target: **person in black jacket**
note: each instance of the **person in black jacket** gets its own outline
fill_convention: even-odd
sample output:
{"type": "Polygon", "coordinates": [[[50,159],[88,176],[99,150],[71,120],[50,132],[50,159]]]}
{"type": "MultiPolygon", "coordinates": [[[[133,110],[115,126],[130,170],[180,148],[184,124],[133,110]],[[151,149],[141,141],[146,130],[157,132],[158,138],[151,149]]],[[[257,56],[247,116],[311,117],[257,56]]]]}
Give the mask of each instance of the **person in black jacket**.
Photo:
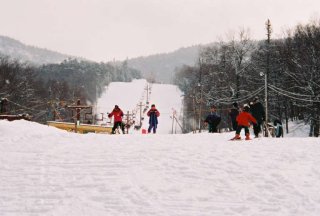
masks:
{"type": "Polygon", "coordinates": [[[233,104],[233,107],[230,109],[229,114],[229,115],[231,119],[232,125],[232,129],[233,131],[237,130],[237,126],[238,126],[236,119],[239,114],[239,110],[238,105],[235,101],[233,104]]]}
{"type": "Polygon", "coordinates": [[[206,118],[204,122],[206,123],[204,124],[208,124],[209,128],[209,133],[214,133],[218,132],[217,129],[217,127],[221,120],[221,117],[216,114],[216,108],[213,104],[211,107],[211,111],[209,115],[206,118]]]}
{"type": "Polygon", "coordinates": [[[257,120],[257,124],[256,124],[253,126],[254,132],[256,138],[259,137],[259,133],[261,132],[261,126],[265,120],[265,111],[263,106],[259,100],[259,98],[257,97],[255,97],[251,106],[251,113],[253,117],[257,120]]]}

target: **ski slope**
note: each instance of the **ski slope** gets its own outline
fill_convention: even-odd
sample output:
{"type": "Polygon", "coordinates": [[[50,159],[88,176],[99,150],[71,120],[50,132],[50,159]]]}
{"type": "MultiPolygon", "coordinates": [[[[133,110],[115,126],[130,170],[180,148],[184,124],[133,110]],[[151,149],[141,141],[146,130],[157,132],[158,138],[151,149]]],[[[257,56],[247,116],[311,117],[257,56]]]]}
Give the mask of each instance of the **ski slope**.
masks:
{"type": "MultiPolygon", "coordinates": [[[[140,116],[140,108],[137,104],[143,104],[143,108],[155,104],[161,113],[157,134],[141,134],[140,130],[136,131],[132,129],[129,134],[121,135],[91,134],[75,134],[32,122],[22,120],[13,122],[0,120],[0,216],[59,216],[63,215],[74,216],[221,216],[316,216],[320,215],[320,138],[307,138],[308,126],[302,122],[296,123],[290,122],[290,134],[282,138],[261,138],[248,141],[228,141],[235,133],[210,134],[206,132],[199,134],[172,134],[172,127],[174,132],[180,133],[179,127],[172,123],[172,115],[174,111],[180,120],[182,105],[181,93],[174,85],[149,84],[144,80],[135,80],[129,83],[111,83],[97,103],[97,112],[107,114],[117,104],[126,112],[135,113],[137,120],[140,116]]],[[[148,118],[144,115],[142,129],[148,127],[148,118]]],[[[109,119],[105,119],[100,123],[106,123],[109,119]]]]}
{"type": "Polygon", "coordinates": [[[152,135],[136,134],[116,135],[94,134],[74,134],[54,128],[23,120],[12,122],[0,120],[0,216],[7,216],[134,216],[223,216],[316,216],[320,215],[320,138],[261,138],[250,141],[227,141],[234,133],[210,134],[206,133],[196,134],[160,134],[152,135]]]}
{"type": "MultiPolygon", "coordinates": [[[[155,104],[160,113],[158,128],[156,133],[160,134],[181,133],[181,129],[177,121],[173,121],[172,116],[174,112],[179,123],[182,118],[182,93],[176,86],[167,84],[151,84],[142,78],[141,80],[134,80],[131,82],[114,82],[109,85],[99,99],[97,103],[97,114],[104,113],[105,118],[101,123],[106,123],[110,121],[107,117],[107,113],[111,112],[115,105],[119,106],[125,114],[129,112],[131,114],[133,113],[135,117],[135,125],[140,125],[140,103],[142,108],[141,117],[143,118],[142,123],[142,127],[137,131],[132,127],[128,133],[141,133],[141,129],[147,129],[149,125],[148,122],[148,118],[145,113],[151,108],[151,104],[155,104]],[[146,109],[146,112],[142,111],[146,109]]],[[[113,125],[112,121],[109,125],[113,125]]],[[[125,122],[126,117],[124,117],[125,122]]]]}

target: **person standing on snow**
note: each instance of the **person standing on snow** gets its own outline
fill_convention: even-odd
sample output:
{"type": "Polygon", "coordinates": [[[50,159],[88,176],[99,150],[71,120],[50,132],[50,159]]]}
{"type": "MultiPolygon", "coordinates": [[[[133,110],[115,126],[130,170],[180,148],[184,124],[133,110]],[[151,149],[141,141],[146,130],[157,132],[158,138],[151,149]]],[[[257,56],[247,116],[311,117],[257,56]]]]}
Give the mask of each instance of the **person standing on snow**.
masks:
{"type": "Polygon", "coordinates": [[[258,138],[261,131],[261,127],[263,123],[264,120],[265,122],[265,111],[263,106],[259,100],[258,97],[255,97],[251,106],[251,109],[250,109],[252,116],[256,119],[257,123],[256,125],[255,123],[253,130],[254,128],[254,133],[256,138],[258,138]]]}
{"type": "Polygon", "coordinates": [[[221,117],[216,114],[216,108],[213,104],[211,107],[210,113],[206,118],[204,122],[206,123],[204,124],[208,124],[209,128],[207,129],[209,129],[209,133],[216,133],[218,132],[217,127],[221,120],[221,117]]]}
{"type": "Polygon", "coordinates": [[[251,122],[255,125],[257,122],[255,118],[249,113],[250,108],[249,105],[245,104],[243,107],[243,111],[238,115],[236,119],[238,124],[235,137],[230,140],[241,140],[240,133],[243,127],[245,131],[245,136],[246,136],[245,140],[251,140],[249,130],[250,122],[251,122]]]}
{"type": "Polygon", "coordinates": [[[160,113],[156,108],[154,104],[153,105],[152,103],[151,108],[147,113],[147,116],[149,116],[149,124],[148,133],[150,133],[153,128],[153,133],[156,133],[157,126],[158,122],[158,118],[160,115],[160,113]]]}
{"type": "Polygon", "coordinates": [[[115,134],[115,131],[118,126],[120,126],[123,133],[124,135],[125,131],[124,128],[124,124],[122,123],[123,111],[118,107],[120,106],[116,105],[115,106],[112,112],[108,114],[108,116],[110,119],[113,115],[114,117],[114,125],[112,129],[112,134],[115,134]]]}
{"type": "Polygon", "coordinates": [[[238,105],[235,101],[233,104],[233,106],[230,110],[229,113],[230,119],[231,117],[232,129],[233,131],[237,130],[237,123],[236,119],[239,114],[239,110],[238,105]]]}

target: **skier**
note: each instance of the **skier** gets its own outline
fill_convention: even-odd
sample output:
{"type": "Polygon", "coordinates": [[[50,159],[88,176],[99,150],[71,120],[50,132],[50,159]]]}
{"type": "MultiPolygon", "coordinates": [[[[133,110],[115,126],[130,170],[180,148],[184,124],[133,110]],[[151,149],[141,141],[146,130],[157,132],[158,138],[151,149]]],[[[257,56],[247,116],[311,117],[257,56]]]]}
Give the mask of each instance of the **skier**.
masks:
{"type": "Polygon", "coordinates": [[[252,116],[256,119],[257,122],[258,123],[253,126],[255,137],[255,138],[259,137],[259,133],[261,132],[261,126],[265,120],[265,113],[264,108],[260,101],[258,97],[255,97],[251,106],[251,112],[252,116]]]}
{"type": "Polygon", "coordinates": [[[237,123],[236,119],[239,113],[239,110],[237,102],[235,102],[234,101],[233,106],[230,110],[229,113],[230,118],[231,118],[232,125],[232,129],[234,132],[237,128],[237,123]]]}
{"type": "Polygon", "coordinates": [[[235,137],[230,140],[241,140],[240,133],[243,127],[245,131],[245,136],[246,136],[245,140],[251,140],[249,130],[250,122],[251,122],[255,125],[257,122],[255,118],[249,113],[250,108],[248,104],[245,104],[243,107],[243,111],[239,113],[239,114],[236,119],[238,124],[235,137]]]}
{"type": "Polygon", "coordinates": [[[122,123],[123,111],[118,107],[120,106],[116,105],[115,106],[112,112],[108,114],[108,116],[110,119],[113,115],[114,117],[114,125],[112,129],[112,134],[115,134],[115,131],[118,126],[120,126],[123,133],[124,135],[125,131],[124,128],[124,124],[122,123]]]}
{"type": "Polygon", "coordinates": [[[218,131],[217,132],[217,127],[221,120],[221,117],[216,114],[216,108],[213,104],[211,107],[211,111],[209,115],[206,118],[204,122],[205,122],[205,124],[209,126],[209,133],[217,133],[218,131]]]}
{"type": "Polygon", "coordinates": [[[156,109],[155,104],[153,104],[152,103],[151,108],[147,113],[147,114],[149,117],[149,124],[148,133],[150,133],[153,128],[153,132],[155,135],[156,131],[158,122],[158,117],[160,116],[160,112],[156,109]]]}

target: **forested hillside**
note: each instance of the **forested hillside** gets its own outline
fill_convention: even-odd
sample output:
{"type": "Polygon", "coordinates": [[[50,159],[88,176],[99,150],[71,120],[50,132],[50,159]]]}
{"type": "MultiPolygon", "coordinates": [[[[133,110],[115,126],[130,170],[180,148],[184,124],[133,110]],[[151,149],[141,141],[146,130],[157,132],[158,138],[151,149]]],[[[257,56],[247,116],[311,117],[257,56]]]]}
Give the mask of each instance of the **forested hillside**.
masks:
{"type": "MultiPolygon", "coordinates": [[[[7,57],[0,57],[0,98],[6,98],[9,102],[7,112],[1,114],[16,114],[27,113],[33,116],[33,120],[40,122],[44,122],[47,120],[52,120],[54,115],[61,109],[65,109],[67,105],[75,104],[78,98],[83,105],[94,103],[100,95],[104,87],[113,81],[130,81],[135,78],[141,78],[140,72],[134,69],[128,68],[126,61],[122,65],[116,66],[111,64],[101,63],[94,63],[85,61],[73,60],[66,60],[59,64],[50,64],[37,67],[26,64],[22,64],[7,57]]],[[[64,120],[72,121],[71,113],[66,113],[64,120]]]]}
{"type": "Polygon", "coordinates": [[[207,112],[209,105],[213,104],[217,106],[223,121],[220,126],[226,128],[230,127],[230,122],[228,111],[234,101],[241,105],[250,103],[254,97],[259,97],[265,107],[265,81],[267,81],[269,122],[279,119],[286,124],[290,118],[304,119],[306,123],[310,125],[310,136],[319,136],[320,108],[320,22],[313,22],[307,25],[300,25],[282,39],[256,42],[251,40],[246,31],[242,31],[232,40],[204,48],[199,55],[200,60],[196,66],[187,66],[180,68],[175,78],[175,83],[181,88],[185,95],[185,123],[187,127],[192,128],[193,121],[202,122],[207,112]]]}
{"type": "Polygon", "coordinates": [[[128,64],[129,66],[138,70],[142,72],[142,76],[146,78],[148,81],[152,82],[169,83],[173,83],[173,80],[176,69],[184,65],[188,65],[192,66],[196,63],[199,52],[200,46],[192,46],[190,47],[182,48],[170,53],[165,53],[143,57],[128,59],[128,64]]]}

